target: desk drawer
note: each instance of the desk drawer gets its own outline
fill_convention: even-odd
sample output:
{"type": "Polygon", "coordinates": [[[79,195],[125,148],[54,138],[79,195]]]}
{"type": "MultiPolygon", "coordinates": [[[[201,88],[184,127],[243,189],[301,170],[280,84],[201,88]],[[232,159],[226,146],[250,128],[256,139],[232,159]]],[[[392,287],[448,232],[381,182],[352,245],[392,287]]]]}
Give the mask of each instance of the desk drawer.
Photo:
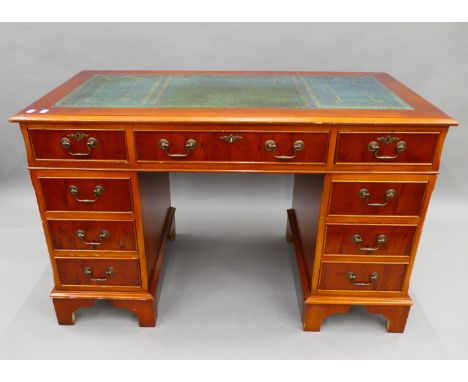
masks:
{"type": "Polygon", "coordinates": [[[127,154],[125,130],[100,130],[72,129],[68,130],[36,129],[29,129],[29,134],[31,142],[33,154],[35,159],[50,160],[76,160],[80,161],[95,160],[127,160],[127,154]]]}
{"type": "Polygon", "coordinates": [[[319,285],[319,290],[374,291],[401,291],[406,270],[406,264],[382,264],[368,263],[364,264],[356,263],[322,263],[319,285]]]}
{"type": "Polygon", "coordinates": [[[328,145],[328,133],[324,132],[310,133],[276,133],[254,132],[211,132],[189,131],[174,132],[154,131],[145,131],[135,131],[136,152],[138,161],[218,161],[245,162],[302,162],[324,164],[326,160],[328,145]]]}
{"type": "Polygon", "coordinates": [[[46,211],[53,211],[113,211],[132,212],[133,208],[130,179],[111,179],[67,178],[63,179],[59,178],[39,178],[46,211]]]}
{"type": "Polygon", "coordinates": [[[133,221],[102,221],[80,220],[49,220],[48,223],[53,249],[58,250],[101,251],[136,251],[136,241],[135,226],[133,221]]]}
{"type": "Polygon", "coordinates": [[[416,229],[415,226],[370,225],[349,224],[327,224],[324,249],[324,255],[354,255],[377,256],[409,256],[411,249],[416,229]]]}
{"type": "Polygon", "coordinates": [[[60,281],[63,286],[87,286],[91,285],[96,286],[141,286],[139,261],[132,259],[69,259],[57,258],[56,261],[60,281]]]}
{"type": "Polygon", "coordinates": [[[427,185],[425,182],[407,182],[355,181],[333,181],[329,209],[329,215],[387,215],[410,216],[419,216],[427,185]]]}
{"type": "Polygon", "coordinates": [[[384,132],[370,133],[340,132],[338,135],[335,163],[340,164],[358,164],[377,163],[390,165],[394,163],[411,164],[433,164],[437,142],[440,135],[438,132],[409,133],[405,132],[384,132]]]}

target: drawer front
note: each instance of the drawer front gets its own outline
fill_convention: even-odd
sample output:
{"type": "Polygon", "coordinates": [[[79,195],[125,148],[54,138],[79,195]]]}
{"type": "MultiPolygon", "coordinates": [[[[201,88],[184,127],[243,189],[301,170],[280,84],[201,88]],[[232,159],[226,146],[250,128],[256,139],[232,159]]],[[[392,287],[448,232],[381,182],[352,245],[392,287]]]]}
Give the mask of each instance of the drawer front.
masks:
{"type": "Polygon", "coordinates": [[[390,164],[394,163],[417,164],[431,164],[434,159],[439,133],[412,133],[390,132],[364,133],[348,133],[340,132],[338,136],[335,163],[373,163],[390,164]]]}
{"type": "Polygon", "coordinates": [[[100,221],[78,220],[49,220],[48,225],[54,250],[64,250],[97,251],[136,251],[136,241],[135,226],[133,221],[100,221]]]}
{"type": "Polygon", "coordinates": [[[416,229],[416,226],[399,226],[377,225],[343,225],[327,225],[324,249],[324,254],[352,255],[381,256],[409,256],[411,249],[416,229]]]}
{"type": "Polygon", "coordinates": [[[109,259],[68,259],[58,258],[56,262],[60,280],[62,285],[77,286],[87,286],[91,285],[100,286],[139,286],[141,285],[139,260],[127,259],[123,260],[109,259]]]}
{"type": "Polygon", "coordinates": [[[35,159],[76,160],[84,161],[89,160],[127,160],[127,152],[125,135],[125,131],[84,130],[53,130],[29,129],[29,134],[31,142],[33,153],[35,159]]]}
{"type": "Polygon", "coordinates": [[[324,164],[326,160],[328,145],[328,133],[299,133],[227,132],[189,132],[135,131],[135,141],[138,161],[222,161],[245,162],[302,162],[324,164]]]}
{"type": "Polygon", "coordinates": [[[144,161],[166,161],[177,160],[198,161],[209,160],[213,158],[216,152],[215,141],[215,137],[213,133],[188,132],[164,132],[142,131],[135,131],[134,133],[137,157],[137,160],[144,161]]]}
{"type": "Polygon", "coordinates": [[[131,185],[129,179],[102,179],[68,178],[64,179],[56,178],[39,178],[46,210],[49,211],[96,211],[129,212],[133,211],[133,207],[131,193],[131,185]]]}
{"type": "Polygon", "coordinates": [[[401,291],[407,265],[403,264],[380,264],[368,263],[364,264],[354,263],[322,263],[319,285],[319,289],[324,290],[369,291],[401,291]]]}
{"type": "Polygon", "coordinates": [[[410,183],[388,182],[348,182],[334,181],[332,185],[329,214],[334,215],[390,215],[413,216],[419,216],[427,185],[427,183],[410,183]]]}

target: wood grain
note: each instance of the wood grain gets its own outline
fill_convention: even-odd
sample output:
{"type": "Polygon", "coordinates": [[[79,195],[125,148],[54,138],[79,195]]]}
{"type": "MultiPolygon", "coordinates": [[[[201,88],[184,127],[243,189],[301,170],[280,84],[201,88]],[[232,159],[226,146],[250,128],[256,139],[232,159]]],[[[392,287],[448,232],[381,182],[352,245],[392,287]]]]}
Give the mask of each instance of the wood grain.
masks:
{"type": "Polygon", "coordinates": [[[83,161],[94,160],[127,160],[128,157],[126,148],[125,135],[124,131],[87,130],[83,129],[69,130],[53,130],[49,128],[44,130],[38,129],[29,129],[34,157],[35,159],[43,159],[83,161]],[[74,134],[78,132],[86,134],[90,137],[78,141],[70,138],[71,146],[67,151],[61,144],[61,138],[67,138],[70,134],[74,134]],[[88,138],[95,138],[98,142],[95,148],[88,150],[87,143],[88,138]],[[69,153],[77,154],[90,154],[85,156],[75,156],[69,153]]]}
{"type": "Polygon", "coordinates": [[[399,131],[387,131],[385,132],[372,133],[362,132],[346,133],[342,132],[338,134],[338,140],[336,154],[336,163],[373,163],[390,164],[394,163],[425,164],[432,164],[435,155],[436,147],[439,136],[439,132],[431,132],[411,133],[399,131]],[[380,159],[376,157],[375,153],[368,149],[369,142],[377,142],[380,148],[377,155],[389,157],[396,156],[396,158],[390,159],[380,159]],[[396,146],[399,141],[404,141],[407,145],[405,150],[397,153],[396,146]],[[377,139],[388,136],[399,139],[391,143],[385,143],[377,139]]]}
{"type": "Polygon", "coordinates": [[[331,199],[329,211],[330,215],[387,215],[410,216],[419,216],[421,209],[421,205],[423,201],[427,185],[424,183],[401,183],[397,181],[393,182],[337,182],[333,182],[331,193],[331,199]],[[386,202],[386,192],[391,189],[396,190],[396,196],[392,199],[384,206],[370,206],[358,196],[361,189],[367,189],[370,194],[369,203],[378,203],[382,204],[386,202]]]}
{"type": "Polygon", "coordinates": [[[366,307],[369,313],[376,314],[380,314],[384,316],[387,320],[387,331],[391,333],[403,333],[405,329],[407,320],[411,306],[405,306],[393,307],[385,306],[371,305],[366,307]]]}
{"type": "Polygon", "coordinates": [[[405,264],[385,264],[377,263],[373,264],[351,263],[333,263],[323,262],[321,268],[319,290],[336,290],[369,291],[400,291],[402,288],[404,276],[407,268],[405,264]],[[360,286],[353,284],[347,276],[347,272],[354,272],[356,277],[355,281],[361,283],[366,283],[371,284],[366,286],[360,286]],[[378,279],[373,282],[369,282],[371,273],[378,272],[378,279]]]}
{"type": "Polygon", "coordinates": [[[141,205],[145,207],[141,211],[145,250],[148,278],[151,279],[155,271],[155,267],[159,254],[159,249],[165,239],[164,234],[167,222],[167,217],[171,206],[170,195],[169,173],[159,173],[155,174],[141,173],[138,177],[141,205]]]}
{"type": "Polygon", "coordinates": [[[133,251],[137,250],[135,232],[135,222],[115,221],[74,220],[51,220],[48,222],[53,248],[57,250],[103,251],[133,251]],[[85,238],[86,242],[103,243],[98,245],[85,244],[76,234],[77,230],[84,230],[86,235],[85,238]],[[109,237],[103,241],[100,237],[102,230],[109,231],[109,237]]]}
{"type": "Polygon", "coordinates": [[[321,196],[323,188],[323,177],[316,175],[295,175],[294,180],[293,196],[292,205],[297,226],[297,234],[302,248],[301,252],[304,257],[303,259],[308,277],[311,280],[314,269],[315,250],[319,234],[318,229],[321,200],[321,196]]]}
{"type": "Polygon", "coordinates": [[[327,133],[282,133],[272,132],[266,133],[238,132],[234,134],[226,132],[210,132],[188,131],[179,132],[169,131],[162,132],[152,131],[136,131],[135,136],[137,156],[137,160],[142,161],[209,161],[246,162],[280,162],[273,156],[294,156],[293,144],[299,140],[304,142],[305,149],[298,152],[295,158],[288,160],[295,162],[304,162],[324,164],[326,159],[328,137],[327,133]],[[266,150],[264,146],[267,140],[274,140],[278,147],[276,154],[266,150]],[[185,146],[188,139],[194,139],[197,143],[196,149],[187,153],[185,146]],[[166,139],[170,144],[170,148],[167,153],[159,147],[160,139],[166,139]],[[233,143],[220,139],[231,135],[237,136],[239,140],[233,143]],[[179,158],[171,157],[167,154],[188,154],[187,157],[179,158]]]}
{"type": "Polygon", "coordinates": [[[326,254],[355,255],[362,255],[370,257],[381,256],[404,256],[409,257],[416,229],[416,226],[374,225],[352,224],[349,225],[327,224],[324,252],[326,254]],[[388,238],[384,245],[378,246],[377,241],[379,235],[384,235],[388,238]],[[357,234],[362,240],[358,247],[353,241],[353,236],[357,234]],[[379,248],[374,251],[364,251],[359,248],[379,248]]]}
{"type": "Polygon", "coordinates": [[[93,285],[96,287],[117,286],[140,286],[140,272],[138,260],[108,259],[70,259],[58,258],[56,260],[60,277],[61,284],[70,286],[93,285]],[[111,266],[114,270],[110,276],[106,275],[106,270],[111,266]],[[85,274],[84,270],[88,266],[92,272],[91,276],[85,274]],[[102,279],[102,281],[95,281],[92,279],[102,279]]]}
{"type": "Polygon", "coordinates": [[[110,179],[100,178],[91,179],[81,178],[39,178],[45,205],[46,211],[89,211],[98,212],[102,211],[129,212],[133,211],[133,207],[131,187],[129,179],[110,179]],[[70,186],[76,186],[78,190],[78,195],[74,196],[70,191],[70,186]],[[102,195],[97,195],[93,192],[96,187],[102,187],[103,191],[102,195]]]}

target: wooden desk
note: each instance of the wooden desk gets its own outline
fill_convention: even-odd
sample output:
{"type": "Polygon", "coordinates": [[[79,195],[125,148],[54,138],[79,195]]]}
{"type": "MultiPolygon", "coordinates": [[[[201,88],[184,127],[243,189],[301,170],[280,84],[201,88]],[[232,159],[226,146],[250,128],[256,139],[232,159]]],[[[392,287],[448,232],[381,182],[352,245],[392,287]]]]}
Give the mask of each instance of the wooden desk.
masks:
{"type": "Polygon", "coordinates": [[[458,123],[388,75],[380,73],[86,71],[80,73],[11,118],[11,122],[19,123],[24,137],[32,182],[36,193],[53,269],[55,286],[51,294],[59,324],[73,324],[76,309],[92,306],[96,299],[108,299],[115,307],[128,309],[138,315],[140,326],[155,326],[155,298],[166,242],[175,238],[174,210],[170,201],[169,172],[258,172],[295,174],[292,208],[287,211],[287,240],[294,243],[304,299],[303,330],[319,331],[322,320],[331,314],[347,312],[352,304],[364,305],[370,313],[381,313],[388,319],[388,331],[403,332],[411,304],[408,287],[425,216],[438,171],[443,144],[448,128],[458,123]]]}

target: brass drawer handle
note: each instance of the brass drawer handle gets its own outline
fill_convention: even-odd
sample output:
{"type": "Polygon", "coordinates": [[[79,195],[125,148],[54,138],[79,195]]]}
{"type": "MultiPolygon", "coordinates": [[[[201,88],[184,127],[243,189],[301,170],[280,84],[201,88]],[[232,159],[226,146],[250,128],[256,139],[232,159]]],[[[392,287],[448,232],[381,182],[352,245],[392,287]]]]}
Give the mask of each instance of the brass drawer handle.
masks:
{"type": "Polygon", "coordinates": [[[101,277],[103,278],[93,276],[93,271],[91,267],[84,267],[83,270],[84,274],[89,277],[90,280],[96,282],[104,282],[108,281],[111,276],[115,273],[115,271],[113,267],[107,267],[105,273],[107,277],[101,277]]]}
{"type": "Polygon", "coordinates": [[[405,151],[407,147],[407,143],[399,138],[390,136],[380,137],[376,139],[385,144],[389,144],[398,141],[395,147],[395,155],[391,156],[379,155],[378,154],[380,150],[380,146],[378,142],[374,141],[369,142],[368,146],[368,150],[374,153],[374,155],[377,159],[388,160],[394,159],[398,157],[401,152],[405,151]]]}
{"type": "Polygon", "coordinates": [[[170,147],[170,145],[169,141],[165,139],[161,139],[159,142],[159,147],[165,152],[167,156],[177,158],[181,158],[189,156],[192,151],[196,149],[197,143],[195,139],[187,139],[185,146],[186,152],[187,153],[179,154],[172,154],[168,152],[170,147]]]}
{"type": "Polygon", "coordinates": [[[359,192],[359,196],[366,204],[366,205],[374,207],[382,207],[388,205],[391,200],[396,197],[396,190],[393,189],[389,189],[385,192],[385,196],[386,202],[382,203],[373,203],[369,202],[370,196],[371,196],[370,192],[366,189],[361,189],[359,192]]]}
{"type": "Polygon", "coordinates": [[[69,192],[74,196],[75,200],[81,203],[93,203],[97,201],[98,197],[104,193],[104,189],[102,186],[98,185],[93,188],[93,194],[95,198],[93,199],[80,199],[79,196],[79,189],[78,187],[74,185],[70,185],[68,188],[69,192]]]}
{"type": "Polygon", "coordinates": [[[92,242],[86,241],[86,233],[83,229],[78,229],[75,233],[81,242],[81,243],[92,246],[98,246],[103,244],[105,240],[109,238],[111,233],[106,230],[101,230],[100,234],[99,235],[100,241],[94,242],[92,242]]]}
{"type": "MultiPolygon", "coordinates": [[[[284,160],[288,160],[293,159],[296,157],[297,153],[303,150],[305,146],[304,142],[301,140],[296,140],[293,145],[294,155],[290,156],[281,156],[273,155],[275,159],[284,160]]],[[[267,140],[264,145],[265,149],[272,152],[274,154],[275,154],[278,148],[277,143],[273,140],[267,140]]]]}
{"type": "Polygon", "coordinates": [[[67,151],[69,155],[82,157],[89,156],[94,148],[98,146],[98,141],[95,137],[90,137],[89,135],[78,131],[78,132],[71,134],[67,135],[67,137],[62,137],[60,141],[62,147],[67,151]],[[80,141],[88,137],[86,145],[88,152],[70,152],[71,146],[71,140],[75,140],[79,142],[80,141]]]}
{"type": "Polygon", "coordinates": [[[355,243],[359,250],[367,252],[377,251],[379,249],[386,243],[388,239],[386,235],[382,234],[377,236],[376,246],[374,247],[363,247],[361,246],[362,242],[362,238],[359,234],[355,234],[352,238],[353,243],[355,243]]]}
{"type": "Polygon", "coordinates": [[[356,274],[353,272],[347,272],[346,276],[351,282],[354,286],[368,286],[373,285],[373,282],[377,280],[379,277],[379,276],[378,272],[372,272],[369,276],[369,281],[367,282],[358,282],[354,279],[356,279],[356,274]]]}

